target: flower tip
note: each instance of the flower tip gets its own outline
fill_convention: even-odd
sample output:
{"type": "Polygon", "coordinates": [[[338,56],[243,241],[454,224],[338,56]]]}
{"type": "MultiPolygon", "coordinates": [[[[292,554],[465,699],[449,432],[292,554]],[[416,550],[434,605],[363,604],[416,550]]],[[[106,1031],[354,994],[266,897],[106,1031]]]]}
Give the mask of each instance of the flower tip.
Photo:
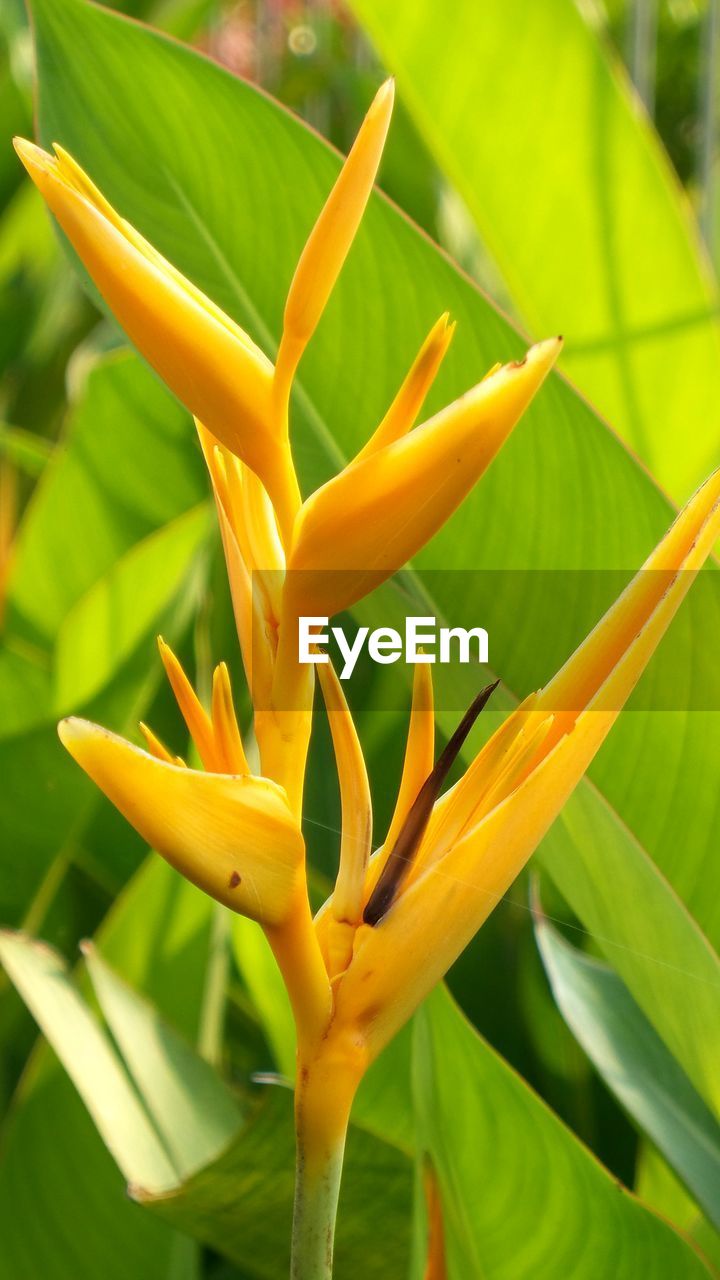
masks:
{"type": "Polygon", "coordinates": [[[40,171],[47,171],[54,159],[40,147],[33,142],[20,136],[14,136],[13,141],[13,146],[22,163],[31,176],[40,171]]]}
{"type": "Polygon", "coordinates": [[[81,758],[85,753],[83,749],[102,738],[108,738],[113,736],[99,726],[88,720],[78,717],[67,717],[59,722],[57,731],[60,741],[78,763],[82,763],[81,758]]]}
{"type": "Polygon", "coordinates": [[[393,110],[395,93],[395,82],[394,77],[390,77],[382,83],[375,96],[368,111],[368,115],[383,115],[388,123],[393,110]]]}
{"type": "Polygon", "coordinates": [[[82,737],[88,722],[78,717],[66,717],[58,723],[57,730],[60,740],[67,748],[73,742],[82,737]]]}
{"type": "Polygon", "coordinates": [[[549,370],[558,358],[563,345],[563,339],[562,334],[554,337],[540,341],[529,348],[526,359],[535,364],[546,364],[549,370]]]}

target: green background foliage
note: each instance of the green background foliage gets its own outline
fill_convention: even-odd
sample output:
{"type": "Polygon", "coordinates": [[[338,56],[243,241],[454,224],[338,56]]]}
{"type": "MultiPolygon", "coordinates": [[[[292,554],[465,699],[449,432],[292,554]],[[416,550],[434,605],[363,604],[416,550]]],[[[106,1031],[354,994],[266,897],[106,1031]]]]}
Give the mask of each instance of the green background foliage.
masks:
{"type": "MultiPolygon", "coordinates": [[[[718,292],[713,230],[716,117],[706,83],[712,50],[704,8],[661,5],[656,77],[658,134],[620,59],[634,30],[629,69],[646,89],[649,48],[638,36],[641,3],[585,11],[566,0],[542,4],[451,1],[452,17],[428,0],[352,0],[352,11],[322,4],[222,7],[204,0],[122,6],[213,57],[82,0],[34,0],[38,139],[67,146],[125,217],[274,355],[292,267],[341,162],[296,116],[256,90],[255,80],[345,150],[384,67],[398,76],[399,105],[379,184],[401,209],[377,193],[301,370],[292,405],[293,445],[305,493],[329,476],[372,432],[429,325],[448,308],[459,327],[429,409],[463,392],[494,362],[522,354],[525,334],[566,333],[563,373],[552,378],[471,498],[404,575],[402,587],[442,620],[455,620],[457,576],[447,570],[636,569],[720,452],[718,292]]],[[[150,1280],[237,1280],[285,1273],[292,1184],[290,1012],[257,929],[218,910],[148,852],[62,752],[54,732],[58,715],[79,712],[132,736],[139,717],[184,751],[183,729],[160,675],[153,637],[162,630],[206,692],[213,661],[228,659],[239,692],[243,682],[206,478],[190,421],[120,335],[48,220],[7,145],[1,157],[0,570],[7,566],[0,672],[0,920],[52,944],[51,952],[10,931],[0,939],[0,1081],[6,1113],[0,1160],[0,1280],[124,1275],[150,1280]],[[78,965],[77,942],[90,934],[97,944],[78,965]]],[[[339,1219],[337,1277],[423,1275],[427,1238],[423,1181],[432,1169],[442,1201],[450,1277],[701,1277],[717,1262],[720,874],[717,852],[720,716],[717,711],[635,709],[625,715],[537,855],[537,947],[526,877],[514,886],[439,990],[369,1073],[355,1106],[339,1219]]],[[[578,611],[529,591],[521,628],[484,573],[467,573],[463,611],[488,626],[502,687],[480,735],[571,651],[603,607],[595,595],[578,611]]],[[[350,691],[373,782],[378,843],[390,815],[406,717],[385,709],[380,677],[350,691]]],[[[304,819],[319,901],[337,862],[339,813],[326,726],[318,715],[304,819]]],[[[33,42],[16,0],[3,8],[0,98],[10,130],[30,134],[33,42]]],[[[358,616],[402,607],[392,585],[358,616]]],[[[719,707],[720,673],[711,666],[705,692],[719,707]]],[[[466,671],[453,691],[462,703],[476,691],[466,671]]],[[[441,735],[454,728],[455,713],[440,711],[441,735]]]]}

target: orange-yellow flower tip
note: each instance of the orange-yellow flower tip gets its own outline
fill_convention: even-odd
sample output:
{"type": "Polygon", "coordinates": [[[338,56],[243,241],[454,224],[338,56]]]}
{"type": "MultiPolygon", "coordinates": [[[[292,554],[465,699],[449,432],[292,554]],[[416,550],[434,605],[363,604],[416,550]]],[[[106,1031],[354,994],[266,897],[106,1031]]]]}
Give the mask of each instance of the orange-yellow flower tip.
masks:
{"type": "Polygon", "coordinates": [[[187,279],[110,205],[78,163],[58,144],[55,157],[23,138],[15,141],[17,153],[105,301],[132,342],[179,399],[228,447],[261,476],[265,485],[281,509],[287,499],[288,480],[282,474],[272,402],[273,365],[247,333],[187,279]]]}
{"type": "Polygon", "coordinates": [[[394,106],[395,92],[395,76],[390,76],[380,86],[368,111],[367,116],[381,115],[388,118],[391,114],[394,106]]]}
{"type": "Polygon", "coordinates": [[[352,605],[407,562],[445,523],[495,457],[544,381],[560,351],[561,341],[556,337],[531,347],[524,358],[507,364],[413,430],[349,466],[309,497],[298,515],[288,568],[314,572],[289,573],[285,585],[287,611],[328,616],[352,605]]]}
{"type": "Polygon", "coordinates": [[[31,141],[16,135],[12,140],[14,149],[28,172],[33,176],[35,172],[40,171],[45,172],[55,164],[54,158],[36,144],[31,141]]]}
{"type": "Polygon", "coordinates": [[[173,754],[158,737],[148,725],[140,720],[138,728],[145,741],[146,747],[150,754],[158,759],[184,768],[186,765],[182,757],[173,754]]]}
{"type": "Polygon", "coordinates": [[[221,757],[224,771],[235,774],[243,774],[250,773],[236,716],[228,668],[225,662],[221,662],[214,671],[212,689],[212,724],[217,750],[221,757]]]}
{"type": "Polygon", "coordinates": [[[82,719],[70,718],[59,724],[59,736],[76,761],[153,849],[196,885],[227,906],[266,925],[278,925],[286,919],[296,901],[304,860],[303,840],[282,788],[265,778],[197,772],[157,758],[103,728],[82,719]]]}
{"type": "Polygon", "coordinates": [[[288,292],[285,309],[283,333],[276,364],[275,385],[286,396],[298,362],[318,323],[350,249],[371,193],[380,163],[389,127],[394,98],[394,83],[391,78],[380,87],[363,121],[349,154],[305,244],[288,292]]]}
{"type": "Polygon", "coordinates": [[[444,312],[435,323],[424,341],[385,416],[372,436],[355,458],[352,465],[362,461],[403,436],[412,428],[438,372],[452,340],[456,326],[455,322],[449,323],[449,312],[444,312]]]}
{"type": "Polygon", "coordinates": [[[204,767],[210,771],[222,772],[224,768],[221,754],[215,735],[210,717],[200,701],[181,664],[169,645],[159,635],[158,646],[164,669],[189,732],[196,746],[204,767]]]}

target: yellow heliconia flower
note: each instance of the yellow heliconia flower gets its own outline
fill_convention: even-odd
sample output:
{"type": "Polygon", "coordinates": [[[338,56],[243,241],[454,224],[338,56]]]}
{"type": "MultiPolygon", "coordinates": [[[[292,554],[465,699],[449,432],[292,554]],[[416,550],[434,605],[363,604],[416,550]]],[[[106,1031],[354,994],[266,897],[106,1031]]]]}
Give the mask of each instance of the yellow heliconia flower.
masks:
{"type": "MultiPolygon", "coordinates": [[[[546,688],[526,700],[493,735],[457,784],[438,801],[437,792],[449,764],[442,755],[399,826],[394,821],[389,838],[368,864],[357,906],[347,968],[334,982],[334,1013],[330,1036],[335,1056],[347,1054],[346,1071],[361,1073],[453,963],[528,860],[599,749],[720,533],[720,470],[699,489],[623,594],[546,688]]],[[[315,920],[322,949],[330,969],[333,897],[315,920]]],[[[480,696],[448,749],[454,758],[473,719],[493,691],[490,685],[480,696]]],[[[427,761],[427,741],[417,724],[409,736],[406,772],[416,751],[427,761]]]]}
{"type": "Polygon", "coordinates": [[[244,664],[251,692],[262,773],[283,785],[293,812],[299,816],[311,725],[312,673],[297,662],[297,619],[300,613],[334,613],[359,599],[420,549],[445,521],[492,460],[559,355],[559,338],[532,348],[524,360],[492,370],[479,385],[419,427],[414,425],[452,338],[454,327],[445,314],[434,324],[385,416],[360,453],[331,481],[302,503],[290,447],[288,415],[292,380],[350,250],[377,174],[393,108],[394,86],[391,80],[380,87],[301,255],[288,292],[275,364],[245,332],[189,281],[111,206],[77,162],[57,143],[51,155],[30,142],[16,138],[17,152],[103,297],[135,345],[194,416],[213,485],[244,664]]]}
{"type": "Polygon", "coordinates": [[[190,880],[264,929],[288,989],[298,1033],[296,1104],[298,1166],[293,1275],[327,1276],[345,1132],[355,1090],[365,1070],[454,961],[531,855],[599,748],[720,532],[720,472],[698,491],[623,595],[549,685],[526,700],[491,737],[455,786],[441,796],[448,771],[495,686],[483,688],[435,763],[431,667],[416,667],[405,761],[394,814],[383,846],[371,857],[372,807],[362,748],[340,683],[329,664],[317,667],[335,749],[343,816],[338,873],[332,894],[314,920],[310,912],[302,828],[302,796],[312,721],[313,669],[298,662],[298,615],[330,616],[355,603],[414,556],[448,519],[500,449],[559,356],[561,338],[538,343],[519,361],[494,366],[478,384],[444,409],[416,425],[454,333],[446,313],[432,327],[386,413],[362,449],[336,476],[302,501],[290,447],[289,407],[292,382],[352,244],[375,181],[394,103],[390,81],[380,88],[301,256],[289,289],[275,362],[122,218],[61,146],[51,156],[25,140],[16,143],[20,156],[104,298],[136,346],[193,414],[215,497],[260,761],[256,774],[250,769],[224,662],[215,667],[209,707],[204,706],[172,651],[161,639],[160,656],[203,769],[190,768],[142,724],[145,750],[83,720],[65,719],[58,730],[67,749],[149,844],[190,880]]]}
{"type": "Polygon", "coordinates": [[[267,926],[277,926],[287,919],[304,889],[304,841],[283,788],[273,781],[249,773],[234,711],[227,669],[222,663],[216,670],[213,684],[212,719],[203,709],[173,653],[161,642],[166,670],[207,772],[190,769],[170,754],[146,726],[141,726],[149,748],[147,752],[90,722],[70,717],[59,726],[61,741],[88,774],[152,847],[188,878],[219,901],[267,926]]]}
{"type": "MultiPolygon", "coordinates": [[[[340,567],[356,579],[352,592],[340,585],[329,612],[337,612],[349,595],[356,599],[362,583],[357,570],[376,566],[379,540],[363,542],[357,531],[368,522],[368,532],[390,500],[397,526],[405,526],[417,510],[421,491],[423,518],[394,537],[369,585],[396,569],[431,536],[453,510],[497,452],[559,353],[559,339],[533,349],[526,362],[510,365],[453,404],[414,432],[410,432],[452,337],[454,327],[444,315],[433,328],[381,424],[353,462],[302,506],[288,438],[288,405],[291,383],[302,355],[320,319],[354,239],[377,174],[393,108],[394,86],[391,80],[381,86],[302,253],[289,288],[280,343],[274,365],[245,331],[189,281],[113,208],[74,159],[57,143],[52,154],[21,138],[14,141],[19,155],[98,289],[132,341],[216,444],[256,474],[269,497],[290,569],[328,570],[327,582],[340,567]]],[[[291,626],[297,595],[290,587],[284,609],[291,626]]],[[[244,576],[231,546],[232,576],[244,576]]],[[[214,482],[222,464],[211,467],[214,482]]]]}

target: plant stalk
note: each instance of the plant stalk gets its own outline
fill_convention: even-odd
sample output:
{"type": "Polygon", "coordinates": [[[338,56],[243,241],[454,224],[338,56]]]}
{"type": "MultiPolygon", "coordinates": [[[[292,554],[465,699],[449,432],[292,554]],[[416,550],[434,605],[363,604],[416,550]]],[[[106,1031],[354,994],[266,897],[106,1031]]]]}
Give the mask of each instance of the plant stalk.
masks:
{"type": "Polygon", "coordinates": [[[316,1059],[310,1066],[300,1067],[296,1089],[296,1171],[291,1264],[291,1280],[332,1280],[335,1225],[349,1116],[357,1083],[355,1075],[344,1068],[344,1063],[331,1060],[316,1059]]]}

